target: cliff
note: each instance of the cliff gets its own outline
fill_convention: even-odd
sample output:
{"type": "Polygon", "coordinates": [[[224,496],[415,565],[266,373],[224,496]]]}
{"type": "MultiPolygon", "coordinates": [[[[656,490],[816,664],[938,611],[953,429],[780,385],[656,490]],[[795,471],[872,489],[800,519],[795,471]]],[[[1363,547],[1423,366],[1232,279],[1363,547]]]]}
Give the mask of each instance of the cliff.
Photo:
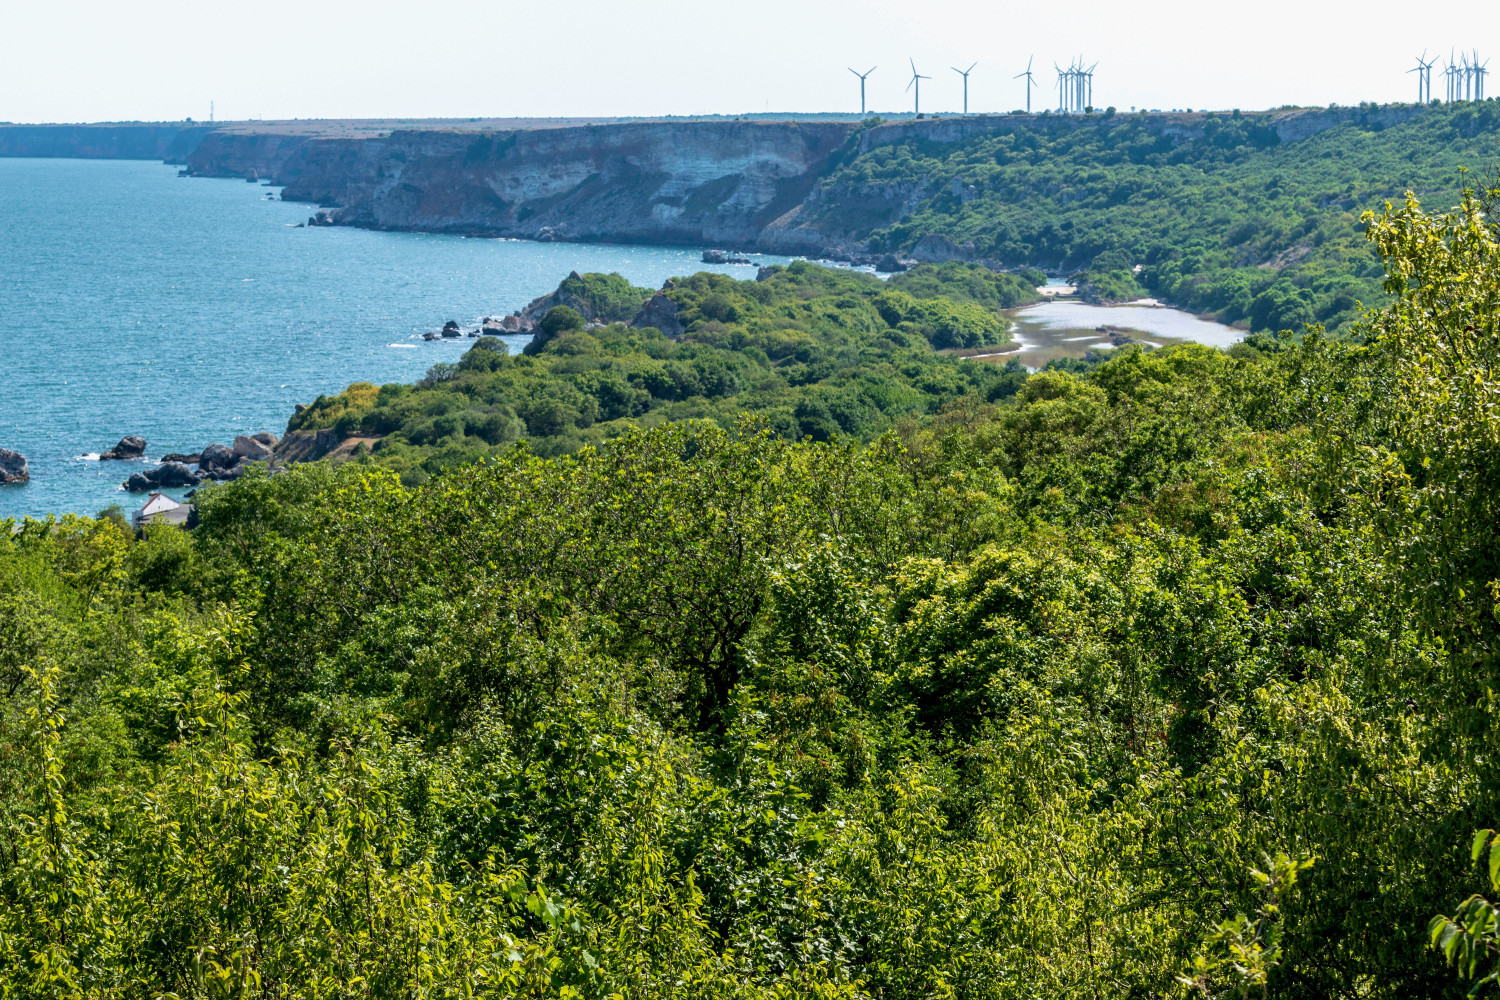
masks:
{"type": "Polygon", "coordinates": [[[248,177],[272,178],[282,184],[287,161],[311,136],[278,132],[214,131],[205,135],[185,161],[189,175],[205,177],[248,177]]]}
{"type": "Polygon", "coordinates": [[[212,131],[212,126],[186,123],[155,124],[141,123],[108,123],[83,125],[0,125],[0,157],[96,158],[161,160],[171,163],[184,163],[202,139],[212,131]]]}
{"type": "Polygon", "coordinates": [[[854,123],[738,122],[628,123],[624,124],[484,133],[404,130],[383,138],[310,140],[291,152],[277,177],[288,184],[282,197],[337,206],[336,222],[372,228],[548,239],[753,246],[768,225],[803,201],[834,157],[858,129],[854,123]]]}
{"type": "MultiPolygon", "coordinates": [[[[792,254],[849,254],[872,227],[891,224],[937,193],[922,179],[883,183],[850,183],[833,176],[841,164],[885,146],[909,143],[952,145],[980,136],[1027,130],[1057,133],[1112,126],[1127,117],[1008,115],[897,120],[869,128],[853,121],[652,121],[492,130],[398,129],[386,135],[315,136],[272,144],[255,135],[210,136],[189,163],[194,172],[238,176],[249,168],[287,185],[282,197],[334,207],[334,222],[368,228],[543,239],[713,245],[792,254]]],[[[1389,127],[1423,113],[1419,106],[1290,110],[1254,115],[1270,142],[1295,142],[1356,119],[1389,127]]],[[[1209,113],[1130,115],[1130,120],[1176,144],[1203,138],[1209,113]]]]}

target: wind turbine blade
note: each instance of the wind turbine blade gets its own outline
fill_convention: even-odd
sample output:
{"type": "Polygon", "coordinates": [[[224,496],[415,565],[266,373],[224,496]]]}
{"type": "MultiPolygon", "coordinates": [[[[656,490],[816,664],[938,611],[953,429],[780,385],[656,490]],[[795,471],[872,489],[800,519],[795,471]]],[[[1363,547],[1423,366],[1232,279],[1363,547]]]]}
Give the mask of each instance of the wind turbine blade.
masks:
{"type": "Polygon", "coordinates": [[[869,71],[865,74],[867,76],[874,72],[879,66],[872,66],[869,71]]]}
{"type": "Polygon", "coordinates": [[[977,60],[965,71],[965,75],[973,70],[977,65],[977,60]]]}
{"type": "Polygon", "coordinates": [[[914,58],[908,57],[911,64],[912,71],[915,77],[917,72],[915,68],[914,62],[914,58]]]}
{"type": "Polygon", "coordinates": [[[914,76],[909,83],[907,88],[905,88],[905,92],[909,92],[914,84],[915,84],[918,77],[914,76]]]}

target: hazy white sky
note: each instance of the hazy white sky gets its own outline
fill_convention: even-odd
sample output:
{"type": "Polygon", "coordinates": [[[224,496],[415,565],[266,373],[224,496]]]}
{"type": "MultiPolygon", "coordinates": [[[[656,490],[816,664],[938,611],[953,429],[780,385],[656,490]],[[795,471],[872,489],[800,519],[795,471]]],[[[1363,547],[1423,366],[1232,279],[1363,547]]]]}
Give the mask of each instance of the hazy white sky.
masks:
{"type": "Polygon", "coordinates": [[[1033,107],[1057,100],[1052,64],[1080,54],[1097,63],[1095,105],[1218,108],[1411,100],[1416,76],[1403,73],[1423,49],[1446,53],[1454,46],[1500,52],[1500,9],[1488,2],[1413,9],[1408,3],[1282,0],[1229,4],[1182,0],[1076,0],[1068,5],[947,0],[757,0],[736,4],[681,0],[491,0],[228,2],[221,0],[0,0],[0,119],[20,122],[206,118],[214,100],[219,118],[631,115],[858,110],[858,84],[845,67],[879,65],[868,84],[871,110],[910,110],[908,57],[933,80],[922,82],[923,111],[958,110],[961,82],[951,68],[979,61],[970,81],[970,111],[1008,110],[1024,105],[1023,84],[1012,79],[1034,52],[1040,85],[1033,107]]]}

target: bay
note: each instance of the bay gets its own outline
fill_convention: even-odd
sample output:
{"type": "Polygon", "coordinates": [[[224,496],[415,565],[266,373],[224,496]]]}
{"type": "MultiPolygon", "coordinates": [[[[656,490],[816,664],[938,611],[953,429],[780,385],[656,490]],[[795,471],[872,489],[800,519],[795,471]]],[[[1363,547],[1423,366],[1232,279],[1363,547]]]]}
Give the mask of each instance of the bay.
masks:
{"type": "MultiPolygon", "coordinates": [[[[32,479],[28,485],[0,487],[0,518],[96,512],[114,503],[128,507],[144,501],[118,487],[140,463],[89,460],[129,433],[144,436],[151,460],[169,452],[196,452],[208,443],[263,430],[281,434],[295,404],[340,391],[352,381],[411,382],[437,362],[457,360],[472,340],[423,341],[420,334],[453,319],[469,327],[482,316],[507,314],[553,289],[571,270],[617,272],[638,285],[656,288],[668,277],[710,270],[751,278],[754,266],[702,264],[701,249],[493,240],[335,228],[295,228],[312,213],[312,206],[279,201],[273,189],[240,181],[178,178],[175,167],[143,161],[0,159],[0,445],[28,457],[32,479]]],[[[787,257],[751,256],[757,264],[786,262],[787,257]]]]}

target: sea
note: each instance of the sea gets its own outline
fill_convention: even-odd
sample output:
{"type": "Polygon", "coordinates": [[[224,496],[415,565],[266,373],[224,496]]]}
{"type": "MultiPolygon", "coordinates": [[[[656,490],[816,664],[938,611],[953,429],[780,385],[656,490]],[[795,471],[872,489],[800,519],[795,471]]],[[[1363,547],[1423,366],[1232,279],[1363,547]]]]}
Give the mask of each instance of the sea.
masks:
{"type": "MultiPolygon", "coordinates": [[[[702,249],[534,242],[369,231],[340,227],[302,227],[315,207],[278,200],[278,189],[238,180],[179,178],[176,167],[141,161],[0,158],[0,446],[27,456],[31,483],[0,487],[0,520],[138,506],[145,498],[122,491],[121,483],[146,463],[96,460],[125,434],[145,437],[150,464],[167,452],[190,452],[261,430],[281,435],[296,404],[340,391],[352,382],[412,382],[438,362],[454,362],[473,342],[468,339],[427,342],[420,336],[452,319],[469,328],[484,316],[505,316],[551,290],[571,271],[617,272],[637,285],[655,288],[669,277],[710,270],[752,278],[758,264],[786,263],[786,257],[751,255],[752,265],[701,264],[702,249]]],[[[509,347],[518,352],[528,338],[514,337],[509,347]]]]}

